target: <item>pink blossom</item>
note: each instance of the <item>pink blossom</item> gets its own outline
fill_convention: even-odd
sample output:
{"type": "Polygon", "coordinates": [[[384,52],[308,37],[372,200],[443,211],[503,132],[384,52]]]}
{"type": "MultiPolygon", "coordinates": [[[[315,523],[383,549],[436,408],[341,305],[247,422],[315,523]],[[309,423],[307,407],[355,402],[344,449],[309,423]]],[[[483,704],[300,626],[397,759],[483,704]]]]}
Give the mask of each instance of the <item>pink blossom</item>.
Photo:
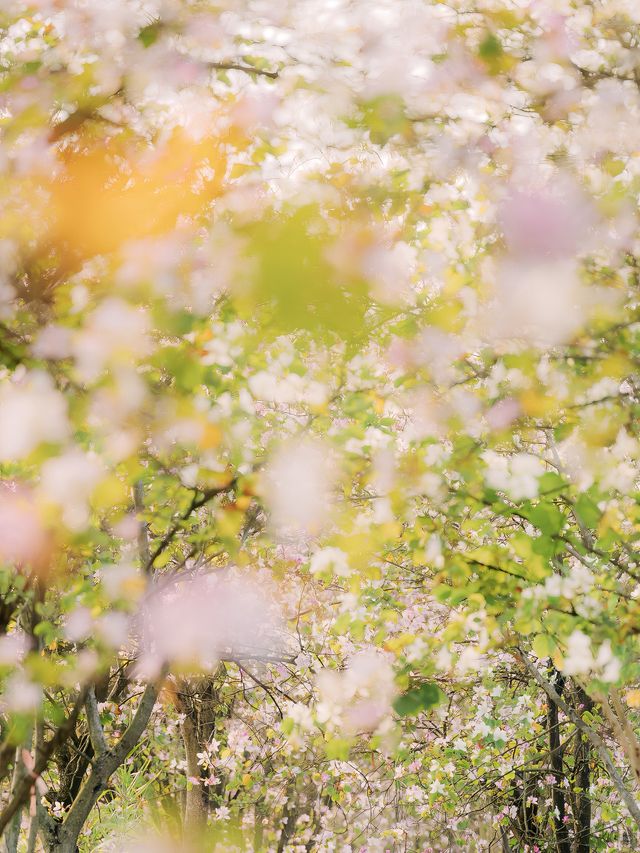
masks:
{"type": "Polygon", "coordinates": [[[44,567],[51,548],[51,541],[31,492],[26,488],[9,483],[5,483],[0,486],[0,560],[19,566],[44,567]]]}
{"type": "Polygon", "coordinates": [[[565,181],[559,181],[552,189],[548,187],[514,190],[501,206],[499,220],[509,251],[520,258],[564,258],[573,256],[584,246],[589,232],[594,226],[594,216],[590,203],[575,186],[565,181]]]}
{"type": "Polygon", "coordinates": [[[521,415],[521,408],[519,402],[513,398],[505,398],[496,402],[486,413],[486,420],[492,430],[500,431],[508,428],[521,415]]]}
{"type": "Polygon", "coordinates": [[[169,661],[186,670],[209,670],[215,666],[222,655],[237,657],[282,653],[281,642],[279,638],[275,605],[268,597],[265,590],[241,577],[226,571],[208,574],[180,575],[151,591],[143,604],[138,622],[141,647],[139,670],[147,677],[157,674],[163,664],[169,661]]]}

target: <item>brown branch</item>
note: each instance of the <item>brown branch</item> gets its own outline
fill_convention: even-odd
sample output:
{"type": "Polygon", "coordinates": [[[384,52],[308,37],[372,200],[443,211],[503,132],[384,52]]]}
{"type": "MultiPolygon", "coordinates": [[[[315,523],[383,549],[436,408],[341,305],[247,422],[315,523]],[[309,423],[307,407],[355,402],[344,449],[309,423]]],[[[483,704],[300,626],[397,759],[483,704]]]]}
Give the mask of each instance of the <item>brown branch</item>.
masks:
{"type": "Polygon", "coordinates": [[[254,674],[240,663],[236,662],[237,667],[248,676],[269,696],[276,708],[281,719],[283,719],[283,713],[280,705],[269,687],[254,674]]]}
{"type": "Polygon", "coordinates": [[[75,853],[77,839],[90,812],[107,786],[110,777],[123,762],[139,741],[148,723],[167,670],[163,670],[159,679],[155,683],[147,684],[134,717],[118,742],[95,760],[89,776],[80,790],[63,822],[57,829],[57,843],[60,853],[75,853]]]}
{"type": "Polygon", "coordinates": [[[208,63],[208,67],[217,70],[235,70],[250,74],[267,77],[271,79],[276,79],[280,76],[278,71],[270,71],[245,64],[237,62],[230,61],[228,62],[214,62],[208,63]]]}
{"type": "Polygon", "coordinates": [[[48,138],[49,142],[53,144],[60,141],[63,137],[80,129],[85,122],[89,121],[99,119],[110,124],[115,124],[108,119],[104,118],[99,114],[99,110],[111,101],[111,99],[121,96],[125,90],[121,88],[112,93],[94,98],[88,103],[74,111],[63,120],[53,126],[49,132],[48,138]]]}
{"type": "Polygon", "coordinates": [[[37,778],[44,772],[53,753],[71,734],[74,729],[79,714],[86,700],[88,687],[86,686],[81,689],[71,712],[67,718],[58,728],[53,736],[41,747],[36,747],[36,759],[32,771],[24,775],[16,786],[13,797],[0,813],[0,835],[3,833],[9,822],[18,809],[24,805],[37,778]]]}
{"type": "Polygon", "coordinates": [[[145,572],[150,573],[157,558],[165,551],[181,528],[183,523],[196,511],[217,496],[232,489],[237,484],[237,478],[234,477],[227,485],[206,490],[199,498],[195,491],[189,506],[172,526],[149,557],[145,567],[145,572]]]}
{"type": "Polygon", "coordinates": [[[139,526],[138,533],[138,551],[141,564],[145,571],[149,571],[152,564],[150,557],[149,534],[148,524],[144,519],[142,514],[145,508],[144,503],[144,487],[141,480],[137,480],[134,485],[133,492],[134,504],[134,508],[137,514],[139,526]]]}

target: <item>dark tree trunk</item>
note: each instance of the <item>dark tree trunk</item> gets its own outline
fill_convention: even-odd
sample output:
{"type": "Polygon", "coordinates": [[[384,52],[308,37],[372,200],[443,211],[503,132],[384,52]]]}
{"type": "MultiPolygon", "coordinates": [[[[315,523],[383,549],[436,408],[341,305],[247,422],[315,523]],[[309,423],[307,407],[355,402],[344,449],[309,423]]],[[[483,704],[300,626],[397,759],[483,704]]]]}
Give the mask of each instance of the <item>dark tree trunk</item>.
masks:
{"type": "MultiPolygon", "coordinates": [[[[558,707],[553,700],[548,699],[547,718],[551,768],[554,780],[553,789],[554,824],[557,853],[572,853],[566,818],[565,797],[562,785],[563,779],[563,748],[561,743],[558,716],[558,707]]],[[[565,680],[563,676],[554,669],[553,678],[557,692],[561,697],[564,688],[565,680]]]]}
{"type": "Polygon", "coordinates": [[[502,853],[510,853],[510,848],[507,833],[503,827],[501,830],[501,849],[502,853]]]}
{"type": "Polygon", "coordinates": [[[282,827],[280,836],[277,847],[277,853],[282,853],[294,832],[297,817],[295,805],[293,799],[295,795],[295,787],[292,783],[287,790],[287,802],[284,809],[281,823],[282,827]]]}
{"type": "Polygon", "coordinates": [[[540,793],[539,782],[539,774],[516,771],[516,778],[517,783],[513,790],[513,802],[517,810],[517,815],[513,825],[516,834],[522,843],[530,848],[540,844],[540,832],[537,820],[538,816],[538,806],[537,799],[540,793]],[[529,802],[530,797],[536,797],[535,801],[529,802]]]}
{"type": "Polygon", "coordinates": [[[85,727],[81,722],[76,728],[68,739],[55,754],[55,760],[59,776],[59,783],[56,791],[50,791],[47,798],[50,802],[59,801],[67,808],[71,805],[79,791],[93,755],[93,751],[89,736],[85,727]]]}
{"type": "MultiPolygon", "coordinates": [[[[575,853],[590,853],[591,804],[590,791],[590,764],[591,746],[588,740],[582,733],[578,731],[575,752],[575,787],[577,791],[576,795],[575,834],[575,853]]],[[[592,710],[593,701],[579,686],[576,690],[576,698],[581,707],[579,712],[592,710]]]]}

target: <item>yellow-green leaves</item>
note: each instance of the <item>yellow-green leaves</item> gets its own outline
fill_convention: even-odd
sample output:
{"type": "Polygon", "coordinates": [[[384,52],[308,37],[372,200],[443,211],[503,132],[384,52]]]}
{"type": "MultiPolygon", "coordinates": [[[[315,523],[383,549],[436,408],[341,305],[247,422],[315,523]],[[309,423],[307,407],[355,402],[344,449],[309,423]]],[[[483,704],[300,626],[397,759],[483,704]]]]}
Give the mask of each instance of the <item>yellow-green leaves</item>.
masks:
{"type": "Polygon", "coordinates": [[[306,330],[322,336],[331,332],[348,339],[355,337],[361,331],[366,306],[367,286],[361,277],[344,273],[331,262],[331,249],[340,227],[340,218],[333,223],[336,233],[332,234],[326,221],[315,206],[309,206],[277,216],[268,217],[247,227],[247,265],[246,281],[240,282],[238,300],[243,310],[263,323],[266,332],[284,333],[306,330]]]}

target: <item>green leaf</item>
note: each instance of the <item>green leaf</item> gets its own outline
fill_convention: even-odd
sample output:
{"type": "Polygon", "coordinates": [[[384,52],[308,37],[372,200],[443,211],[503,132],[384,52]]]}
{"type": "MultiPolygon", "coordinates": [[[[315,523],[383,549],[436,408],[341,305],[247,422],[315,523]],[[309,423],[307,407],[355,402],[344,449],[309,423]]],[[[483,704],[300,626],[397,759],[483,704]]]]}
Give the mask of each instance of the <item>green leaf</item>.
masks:
{"type": "Polygon", "coordinates": [[[544,534],[532,540],[532,549],[533,553],[546,559],[549,559],[554,556],[560,547],[560,543],[549,536],[544,534]]]}
{"type": "Polygon", "coordinates": [[[351,743],[349,740],[338,738],[333,738],[326,743],[326,753],[328,758],[334,760],[348,760],[351,743]]]}
{"type": "Polygon", "coordinates": [[[404,133],[409,125],[405,112],[404,102],[399,95],[382,95],[366,103],[363,109],[364,125],[368,127],[372,141],[377,144],[384,145],[395,135],[404,133]]]}
{"type": "Polygon", "coordinates": [[[552,504],[546,503],[542,503],[530,509],[527,514],[530,521],[545,535],[552,536],[560,532],[564,524],[564,517],[560,510],[552,504]]]}
{"type": "Polygon", "coordinates": [[[407,716],[414,716],[421,712],[437,704],[442,700],[443,696],[442,692],[436,684],[430,683],[425,683],[419,687],[410,690],[402,695],[393,703],[393,707],[397,714],[402,717],[407,716]]]}
{"type": "Polygon", "coordinates": [[[138,40],[142,43],[145,48],[147,48],[154,44],[158,37],[160,32],[161,26],[159,22],[155,22],[141,29],[138,34],[138,40]]]}
{"type": "Polygon", "coordinates": [[[575,506],[576,513],[580,521],[588,528],[595,528],[601,516],[601,512],[593,500],[586,494],[582,494],[577,500],[575,506]]]}
{"type": "Polygon", "coordinates": [[[248,254],[253,273],[252,287],[236,298],[242,313],[255,317],[257,308],[266,328],[271,328],[276,334],[289,333],[303,329],[321,335],[331,332],[350,340],[362,330],[368,289],[367,283],[357,276],[339,273],[328,259],[333,239],[315,206],[309,205],[281,218],[265,218],[248,229],[247,235],[250,239],[248,254]]]}
{"type": "Polygon", "coordinates": [[[35,636],[42,637],[45,644],[49,644],[57,636],[57,631],[54,625],[48,621],[41,621],[35,626],[34,631],[35,636]]]}
{"type": "Polygon", "coordinates": [[[567,488],[567,484],[561,476],[555,472],[550,471],[543,474],[538,480],[540,496],[554,493],[558,493],[567,488]]]}
{"type": "Polygon", "coordinates": [[[537,634],[533,641],[532,646],[533,650],[539,659],[544,659],[552,656],[555,649],[555,644],[550,636],[543,634],[537,634]]]}
{"type": "Polygon", "coordinates": [[[495,59],[501,56],[503,52],[503,49],[500,40],[492,33],[487,33],[487,34],[479,46],[479,56],[486,61],[495,59]]]}

